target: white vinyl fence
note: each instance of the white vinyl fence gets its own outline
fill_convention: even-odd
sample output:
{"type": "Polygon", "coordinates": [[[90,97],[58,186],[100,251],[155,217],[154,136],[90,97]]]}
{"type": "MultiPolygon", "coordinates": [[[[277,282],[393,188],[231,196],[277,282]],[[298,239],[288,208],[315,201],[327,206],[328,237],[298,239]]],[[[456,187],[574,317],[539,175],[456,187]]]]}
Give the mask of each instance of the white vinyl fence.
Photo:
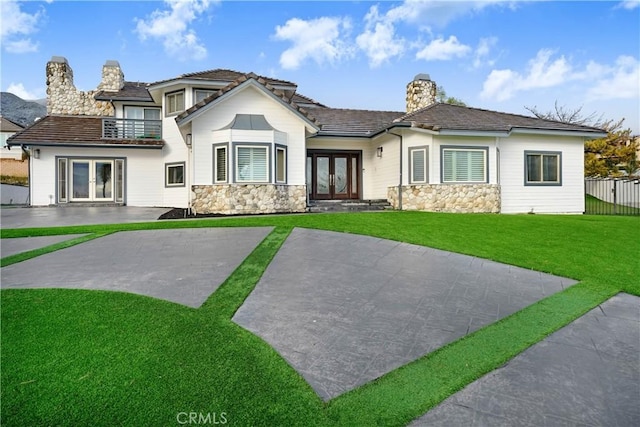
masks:
{"type": "Polygon", "coordinates": [[[640,179],[606,178],[585,178],[585,194],[599,200],[587,199],[586,208],[586,213],[599,214],[640,215],[640,179]]]}

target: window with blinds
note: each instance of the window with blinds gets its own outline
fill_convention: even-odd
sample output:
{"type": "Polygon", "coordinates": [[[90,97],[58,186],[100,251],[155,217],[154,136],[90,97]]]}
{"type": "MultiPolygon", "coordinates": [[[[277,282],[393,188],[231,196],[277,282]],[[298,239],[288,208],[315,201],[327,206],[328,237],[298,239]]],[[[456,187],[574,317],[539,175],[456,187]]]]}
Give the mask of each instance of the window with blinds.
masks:
{"type": "Polygon", "coordinates": [[[442,183],[468,182],[487,182],[487,149],[466,149],[442,148],[442,183]]]}
{"type": "Polygon", "coordinates": [[[236,182],[269,182],[268,151],[267,147],[262,147],[238,146],[236,149],[236,182]]]}
{"type": "Polygon", "coordinates": [[[412,148],[409,150],[411,171],[410,172],[410,180],[412,184],[427,183],[428,181],[428,147],[421,147],[419,148],[412,148]]]}
{"type": "Polygon", "coordinates": [[[214,178],[216,183],[222,183],[227,182],[227,164],[228,166],[227,146],[226,145],[222,146],[218,146],[214,147],[214,178]]]}

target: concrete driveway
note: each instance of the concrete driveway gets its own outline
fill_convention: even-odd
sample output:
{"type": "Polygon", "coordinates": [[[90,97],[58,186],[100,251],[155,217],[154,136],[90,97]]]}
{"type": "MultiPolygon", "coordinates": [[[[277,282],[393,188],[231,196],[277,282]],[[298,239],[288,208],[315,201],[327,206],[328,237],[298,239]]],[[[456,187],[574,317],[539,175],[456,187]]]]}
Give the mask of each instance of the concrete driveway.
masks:
{"type": "Polygon", "coordinates": [[[0,209],[2,228],[20,228],[66,226],[71,225],[108,224],[123,223],[156,221],[160,215],[170,210],[170,208],[142,207],[121,207],[113,206],[111,207],[6,207],[0,209]]]}

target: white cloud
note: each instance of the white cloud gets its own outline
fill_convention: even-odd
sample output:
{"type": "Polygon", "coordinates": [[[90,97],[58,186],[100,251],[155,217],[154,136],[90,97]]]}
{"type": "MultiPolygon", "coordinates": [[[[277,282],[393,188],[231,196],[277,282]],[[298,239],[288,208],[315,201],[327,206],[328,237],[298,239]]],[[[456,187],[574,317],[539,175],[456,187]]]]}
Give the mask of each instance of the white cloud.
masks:
{"type": "Polygon", "coordinates": [[[370,66],[375,68],[386,62],[391,58],[401,55],[405,49],[406,41],[402,38],[396,36],[394,25],[389,21],[382,18],[379,14],[377,6],[372,6],[365,17],[366,25],[365,31],[356,38],[356,42],[359,48],[364,51],[369,59],[370,66]]]}
{"type": "Polygon", "coordinates": [[[352,56],[353,50],[344,39],[348,38],[348,34],[351,28],[351,23],[347,18],[327,17],[322,17],[317,19],[307,20],[293,18],[289,20],[282,26],[277,26],[274,39],[292,42],[293,46],[285,50],[280,57],[280,65],[286,69],[296,69],[309,58],[319,64],[327,62],[332,64],[341,59],[352,56]]]}
{"type": "Polygon", "coordinates": [[[41,99],[45,97],[44,89],[37,89],[33,91],[27,90],[22,83],[11,83],[6,90],[6,91],[15,95],[25,100],[41,99]]]}
{"type": "Polygon", "coordinates": [[[457,57],[465,57],[472,49],[468,46],[460,43],[456,36],[451,36],[446,40],[439,38],[433,40],[421,50],[416,53],[416,59],[423,59],[428,61],[439,60],[450,60],[457,57]]]}
{"type": "Polygon", "coordinates": [[[602,77],[596,80],[596,84],[588,90],[587,97],[590,100],[625,99],[626,98],[640,98],[640,61],[630,56],[619,56],[614,67],[606,67],[596,64],[601,72],[602,77]]]}
{"type": "Polygon", "coordinates": [[[394,22],[402,21],[415,24],[431,27],[443,27],[457,18],[465,15],[478,12],[487,7],[498,4],[511,4],[510,2],[499,0],[465,1],[450,1],[406,0],[401,5],[390,9],[386,14],[387,18],[394,22]]]}
{"type": "Polygon", "coordinates": [[[536,57],[529,61],[526,72],[523,74],[509,69],[501,70],[493,70],[485,80],[481,94],[482,98],[503,101],[512,98],[517,92],[540,88],[556,86],[569,80],[579,77],[574,74],[571,66],[564,56],[551,61],[552,51],[548,49],[542,49],[537,53],[536,57]]]}
{"type": "Polygon", "coordinates": [[[22,11],[18,2],[11,0],[6,1],[2,0],[0,3],[0,43],[7,52],[14,53],[24,53],[37,51],[38,47],[38,43],[31,40],[28,36],[33,34],[38,31],[38,25],[45,15],[43,8],[32,14],[27,13],[22,11]]]}
{"type": "Polygon", "coordinates": [[[204,59],[207,55],[207,50],[198,37],[196,33],[189,25],[210,8],[212,0],[164,0],[169,10],[154,10],[146,20],[136,18],[136,32],[142,41],[152,38],[161,40],[165,51],[169,56],[183,61],[204,59]]]}
{"type": "Polygon", "coordinates": [[[624,0],[617,4],[615,8],[620,8],[628,10],[632,10],[637,8],[640,7],[640,0],[624,0]]]}
{"type": "Polygon", "coordinates": [[[486,59],[490,54],[492,49],[497,43],[498,39],[495,37],[490,37],[486,38],[481,38],[476,49],[474,53],[474,58],[473,67],[478,68],[486,64],[490,66],[494,65],[495,61],[491,59],[486,59]]]}
{"type": "Polygon", "coordinates": [[[484,83],[480,97],[500,101],[504,101],[514,97],[517,93],[540,88],[559,87],[569,82],[579,82],[586,101],[617,99],[640,99],[640,61],[636,58],[629,56],[619,56],[613,65],[602,64],[592,61],[580,69],[574,66],[563,56],[552,60],[553,50],[543,49],[537,53],[536,57],[529,61],[524,73],[508,69],[491,71],[484,83]]]}

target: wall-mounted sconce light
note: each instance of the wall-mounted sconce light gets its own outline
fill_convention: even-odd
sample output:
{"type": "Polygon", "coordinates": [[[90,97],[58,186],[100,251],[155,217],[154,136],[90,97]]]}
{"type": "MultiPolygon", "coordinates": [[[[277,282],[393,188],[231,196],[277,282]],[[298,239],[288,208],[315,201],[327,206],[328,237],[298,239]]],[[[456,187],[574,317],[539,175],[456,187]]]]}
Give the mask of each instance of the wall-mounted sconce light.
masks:
{"type": "Polygon", "coordinates": [[[40,149],[34,149],[33,152],[33,156],[35,159],[39,159],[40,157],[40,149]]]}
{"type": "Polygon", "coordinates": [[[190,133],[188,134],[186,134],[186,143],[188,147],[191,147],[192,143],[192,134],[190,133]]]}
{"type": "Polygon", "coordinates": [[[384,147],[381,146],[377,147],[377,153],[376,151],[377,157],[382,157],[383,149],[383,148],[384,147]]]}

